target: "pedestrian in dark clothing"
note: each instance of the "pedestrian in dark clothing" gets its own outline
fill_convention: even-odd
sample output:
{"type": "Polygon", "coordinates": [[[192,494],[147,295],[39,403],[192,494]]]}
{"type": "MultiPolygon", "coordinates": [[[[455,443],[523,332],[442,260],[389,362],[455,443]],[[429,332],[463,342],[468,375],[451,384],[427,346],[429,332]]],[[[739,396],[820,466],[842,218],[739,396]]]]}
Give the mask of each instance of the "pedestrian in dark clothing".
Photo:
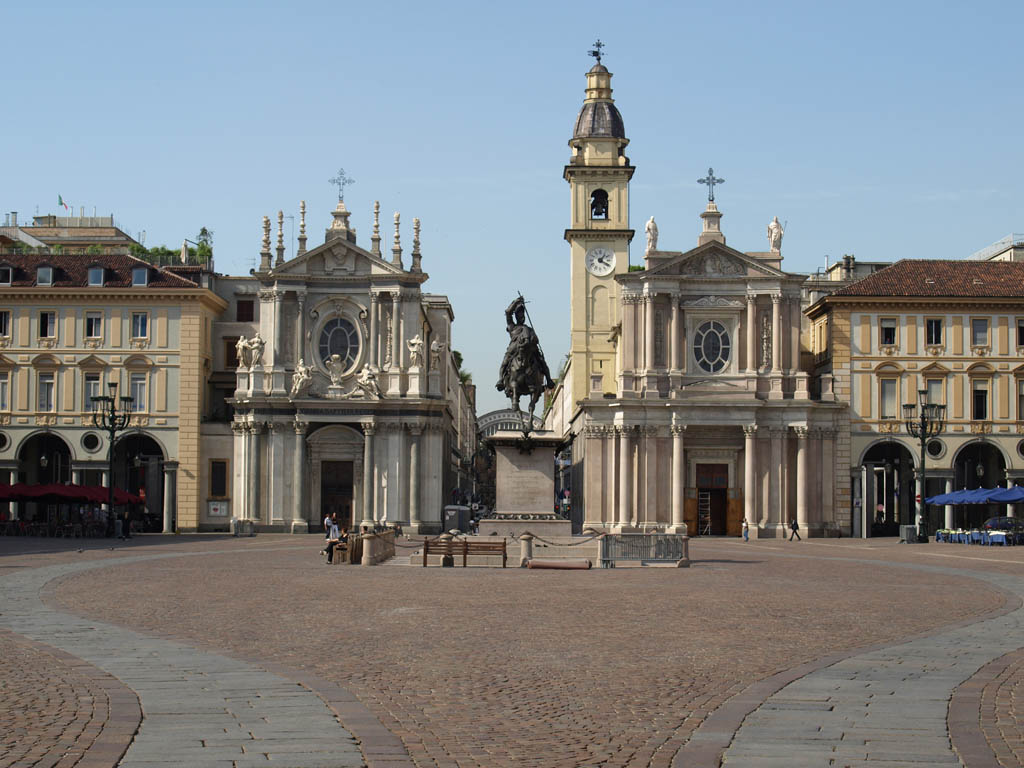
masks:
{"type": "Polygon", "coordinates": [[[800,541],[802,541],[799,531],[799,527],[798,523],[796,519],[792,519],[790,526],[792,532],[789,541],[792,541],[794,536],[800,541]]]}

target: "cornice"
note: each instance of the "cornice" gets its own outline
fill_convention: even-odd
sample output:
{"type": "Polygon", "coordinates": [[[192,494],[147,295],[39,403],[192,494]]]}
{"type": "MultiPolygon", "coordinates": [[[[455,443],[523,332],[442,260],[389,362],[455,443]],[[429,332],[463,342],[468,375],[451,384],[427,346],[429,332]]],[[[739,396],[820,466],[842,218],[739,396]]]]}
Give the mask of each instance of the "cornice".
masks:
{"type": "Polygon", "coordinates": [[[635,234],[635,230],[631,229],[604,229],[600,230],[584,229],[575,229],[569,228],[564,231],[564,240],[569,241],[571,237],[580,240],[596,240],[609,239],[617,237],[625,237],[628,241],[632,240],[635,234]]]}

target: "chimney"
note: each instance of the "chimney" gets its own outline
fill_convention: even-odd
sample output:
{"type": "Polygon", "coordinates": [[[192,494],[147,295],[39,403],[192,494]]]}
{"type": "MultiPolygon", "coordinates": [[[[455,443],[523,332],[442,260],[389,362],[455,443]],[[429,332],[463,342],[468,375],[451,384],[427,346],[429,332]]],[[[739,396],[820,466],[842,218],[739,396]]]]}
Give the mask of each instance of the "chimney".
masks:
{"type": "Polygon", "coordinates": [[[10,226],[14,227],[18,227],[17,214],[16,210],[10,214],[10,226]]]}

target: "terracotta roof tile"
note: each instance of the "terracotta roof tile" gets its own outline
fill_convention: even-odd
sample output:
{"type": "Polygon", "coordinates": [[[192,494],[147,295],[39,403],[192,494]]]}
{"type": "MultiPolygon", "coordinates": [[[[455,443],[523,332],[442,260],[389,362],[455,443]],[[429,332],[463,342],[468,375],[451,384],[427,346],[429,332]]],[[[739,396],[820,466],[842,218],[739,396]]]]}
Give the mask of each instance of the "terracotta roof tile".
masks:
{"type": "Polygon", "coordinates": [[[110,254],[90,255],[21,254],[3,253],[0,257],[0,266],[9,266],[13,268],[11,287],[36,287],[37,267],[49,265],[54,268],[53,282],[51,287],[61,288],[76,287],[88,287],[88,267],[93,266],[103,266],[106,270],[104,287],[124,288],[132,287],[132,269],[141,265],[150,269],[148,286],[134,286],[139,290],[158,290],[163,289],[198,288],[195,283],[129,255],[110,254]]]}
{"type": "Polygon", "coordinates": [[[899,261],[835,292],[832,296],[929,297],[1024,298],[1024,263],[996,261],[921,260],[915,259],[899,261]]]}

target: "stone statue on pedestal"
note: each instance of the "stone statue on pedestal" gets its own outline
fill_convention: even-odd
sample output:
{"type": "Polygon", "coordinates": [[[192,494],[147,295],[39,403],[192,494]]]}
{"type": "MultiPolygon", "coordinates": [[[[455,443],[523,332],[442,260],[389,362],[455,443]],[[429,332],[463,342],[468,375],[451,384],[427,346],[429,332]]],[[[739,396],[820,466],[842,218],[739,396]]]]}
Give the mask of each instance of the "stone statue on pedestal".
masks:
{"type": "Polygon", "coordinates": [[[312,382],[312,370],[311,366],[305,365],[303,359],[300,358],[293,373],[291,391],[291,397],[298,397],[304,395],[308,390],[312,382]]]}
{"type": "Polygon", "coordinates": [[[423,363],[423,350],[424,342],[418,334],[407,341],[407,345],[410,355],[410,367],[421,367],[423,363]]]}
{"type": "Polygon", "coordinates": [[[657,250],[658,232],[658,228],[653,215],[645,225],[646,241],[645,255],[657,250]]]}
{"type": "Polygon", "coordinates": [[[249,369],[251,365],[250,349],[247,341],[244,336],[240,336],[235,345],[236,355],[238,363],[238,368],[243,369],[249,369]]]}
{"type": "Polygon", "coordinates": [[[254,368],[262,365],[262,359],[265,346],[265,342],[257,331],[254,337],[247,342],[251,357],[250,362],[250,368],[254,368]]]}
{"type": "Polygon", "coordinates": [[[430,346],[430,363],[431,369],[435,371],[439,369],[440,365],[440,357],[445,348],[445,343],[435,339],[430,346]]]}
{"type": "Polygon", "coordinates": [[[782,239],[784,234],[784,228],[779,222],[776,215],[767,227],[767,235],[770,245],[771,252],[780,252],[782,239]]]}

